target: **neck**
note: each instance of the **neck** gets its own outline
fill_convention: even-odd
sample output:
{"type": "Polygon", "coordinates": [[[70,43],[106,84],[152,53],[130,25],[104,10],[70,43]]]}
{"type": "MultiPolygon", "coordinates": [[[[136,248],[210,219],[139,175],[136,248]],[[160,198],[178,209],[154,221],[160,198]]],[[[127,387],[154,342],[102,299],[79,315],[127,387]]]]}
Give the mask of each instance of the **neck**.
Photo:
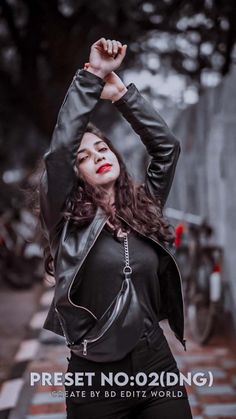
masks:
{"type": "Polygon", "coordinates": [[[109,189],[106,189],[105,200],[107,203],[113,206],[115,205],[115,192],[113,188],[109,189]]]}

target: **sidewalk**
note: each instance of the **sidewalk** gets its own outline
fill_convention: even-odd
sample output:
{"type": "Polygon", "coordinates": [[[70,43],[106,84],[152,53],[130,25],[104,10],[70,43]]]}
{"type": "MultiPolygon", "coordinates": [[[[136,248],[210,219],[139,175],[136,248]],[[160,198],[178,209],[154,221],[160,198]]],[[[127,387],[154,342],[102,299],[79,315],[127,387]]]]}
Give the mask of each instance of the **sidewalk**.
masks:
{"type": "MultiPolygon", "coordinates": [[[[67,367],[66,357],[70,353],[64,342],[64,338],[58,337],[54,334],[41,329],[44,320],[52,297],[52,290],[46,290],[40,300],[40,311],[33,316],[30,323],[31,336],[22,342],[15,358],[16,365],[12,370],[11,379],[5,382],[0,390],[0,419],[66,419],[64,398],[57,395],[53,396],[52,391],[64,390],[63,386],[39,386],[29,387],[29,372],[65,372],[67,367]]],[[[223,418],[236,419],[236,361],[235,340],[225,335],[214,337],[207,347],[201,348],[187,337],[187,352],[183,351],[182,346],[177,341],[165,321],[161,323],[180,370],[185,376],[189,372],[203,372],[211,371],[214,379],[212,387],[204,386],[203,387],[186,385],[194,419],[218,419],[223,418]]]]}

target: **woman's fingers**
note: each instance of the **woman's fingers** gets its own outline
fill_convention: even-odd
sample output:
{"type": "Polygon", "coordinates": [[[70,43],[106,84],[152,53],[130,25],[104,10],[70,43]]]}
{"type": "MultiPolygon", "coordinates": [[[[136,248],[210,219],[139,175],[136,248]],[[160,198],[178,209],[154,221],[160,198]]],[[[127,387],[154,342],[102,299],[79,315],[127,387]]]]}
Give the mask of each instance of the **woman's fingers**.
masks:
{"type": "Polygon", "coordinates": [[[101,38],[100,41],[100,42],[102,45],[104,50],[107,51],[107,43],[105,38],[101,38]]]}
{"type": "Polygon", "coordinates": [[[106,39],[103,37],[101,38],[92,45],[94,46],[99,45],[103,47],[104,48],[102,49],[110,55],[116,56],[120,53],[122,49],[122,45],[120,41],[114,40],[106,39]]]}
{"type": "Polygon", "coordinates": [[[108,54],[113,55],[117,55],[119,51],[122,47],[122,45],[119,41],[107,39],[106,41],[105,38],[102,38],[103,41],[102,41],[104,48],[104,50],[108,52],[108,54]]]}
{"type": "Polygon", "coordinates": [[[92,45],[89,58],[90,62],[89,67],[87,62],[83,68],[90,71],[90,65],[96,69],[100,71],[102,76],[105,76],[112,71],[117,69],[121,64],[126,54],[127,45],[122,45],[121,41],[107,39],[102,37],[92,45]]]}
{"type": "Polygon", "coordinates": [[[112,40],[113,51],[113,55],[116,55],[118,52],[118,42],[116,40],[112,40]]]}
{"type": "Polygon", "coordinates": [[[108,54],[112,55],[112,41],[108,39],[107,42],[107,50],[108,54]]]}
{"type": "Polygon", "coordinates": [[[113,50],[113,54],[111,55],[114,55],[116,57],[119,52],[121,51],[122,47],[122,45],[120,41],[112,40],[113,50]]]}
{"type": "Polygon", "coordinates": [[[119,63],[121,63],[123,60],[126,54],[127,49],[127,45],[125,45],[127,44],[123,45],[118,54],[115,58],[115,60],[119,63]]]}

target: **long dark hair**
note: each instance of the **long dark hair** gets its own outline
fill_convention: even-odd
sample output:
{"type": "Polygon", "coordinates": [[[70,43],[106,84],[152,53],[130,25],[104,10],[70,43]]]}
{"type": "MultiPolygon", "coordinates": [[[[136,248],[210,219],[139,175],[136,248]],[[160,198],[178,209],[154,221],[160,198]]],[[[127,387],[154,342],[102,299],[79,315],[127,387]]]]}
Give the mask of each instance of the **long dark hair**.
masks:
{"type": "MultiPolygon", "coordinates": [[[[94,217],[98,207],[102,208],[106,215],[110,217],[109,221],[113,224],[116,235],[120,228],[125,228],[124,222],[115,215],[117,214],[126,220],[132,227],[145,235],[158,240],[167,245],[173,243],[174,237],[173,229],[169,222],[164,218],[160,199],[149,194],[145,188],[145,183],[138,183],[131,177],[121,156],[108,138],[96,127],[92,123],[88,123],[85,133],[86,132],[92,133],[104,141],[116,156],[120,166],[120,174],[116,180],[115,185],[115,208],[104,199],[105,190],[100,186],[94,186],[89,184],[79,176],[79,171],[78,162],[75,163],[74,169],[78,175],[78,180],[74,188],[66,201],[63,213],[65,219],[71,218],[76,225],[81,226],[90,223],[94,217]]],[[[45,245],[44,249],[45,261],[45,269],[48,274],[53,275],[53,260],[51,255],[49,246],[45,245]]]]}

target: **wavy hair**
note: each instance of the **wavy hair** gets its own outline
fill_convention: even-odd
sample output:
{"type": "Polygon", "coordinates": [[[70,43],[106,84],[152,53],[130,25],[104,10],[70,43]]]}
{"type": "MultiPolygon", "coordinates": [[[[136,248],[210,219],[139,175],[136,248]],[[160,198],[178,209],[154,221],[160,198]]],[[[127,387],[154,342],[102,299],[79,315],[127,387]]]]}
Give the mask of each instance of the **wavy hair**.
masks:
{"type": "Polygon", "coordinates": [[[165,244],[172,244],[174,239],[174,232],[172,227],[168,221],[163,215],[160,198],[151,196],[146,190],[145,183],[138,183],[131,177],[121,156],[108,138],[96,127],[91,123],[89,123],[85,132],[92,133],[104,141],[116,156],[120,166],[120,173],[115,183],[115,208],[104,199],[106,193],[105,189],[100,186],[94,186],[89,184],[79,176],[79,172],[78,161],[76,161],[74,169],[78,175],[78,181],[66,202],[64,213],[64,217],[71,219],[79,226],[90,223],[94,217],[98,206],[102,208],[106,215],[110,217],[109,221],[113,224],[115,235],[120,228],[125,229],[126,227],[122,220],[115,215],[118,215],[125,219],[133,228],[144,234],[165,244]]]}
{"type": "MultiPolygon", "coordinates": [[[[77,181],[65,204],[63,212],[64,218],[73,220],[76,225],[83,226],[90,223],[94,218],[97,208],[101,207],[114,227],[114,234],[117,235],[120,228],[125,230],[127,226],[117,215],[123,218],[135,229],[145,235],[162,242],[166,245],[173,245],[174,237],[174,229],[168,221],[163,215],[161,203],[160,199],[150,195],[147,191],[144,183],[138,183],[131,177],[121,156],[108,138],[96,127],[90,122],[85,131],[93,134],[104,141],[116,156],[120,166],[120,173],[115,182],[115,208],[104,199],[106,192],[102,186],[95,186],[88,183],[79,176],[78,160],[75,164],[74,169],[77,174],[77,181]]],[[[49,245],[43,237],[42,242],[44,249],[44,259],[45,269],[48,274],[53,276],[53,259],[51,255],[49,245]]]]}

